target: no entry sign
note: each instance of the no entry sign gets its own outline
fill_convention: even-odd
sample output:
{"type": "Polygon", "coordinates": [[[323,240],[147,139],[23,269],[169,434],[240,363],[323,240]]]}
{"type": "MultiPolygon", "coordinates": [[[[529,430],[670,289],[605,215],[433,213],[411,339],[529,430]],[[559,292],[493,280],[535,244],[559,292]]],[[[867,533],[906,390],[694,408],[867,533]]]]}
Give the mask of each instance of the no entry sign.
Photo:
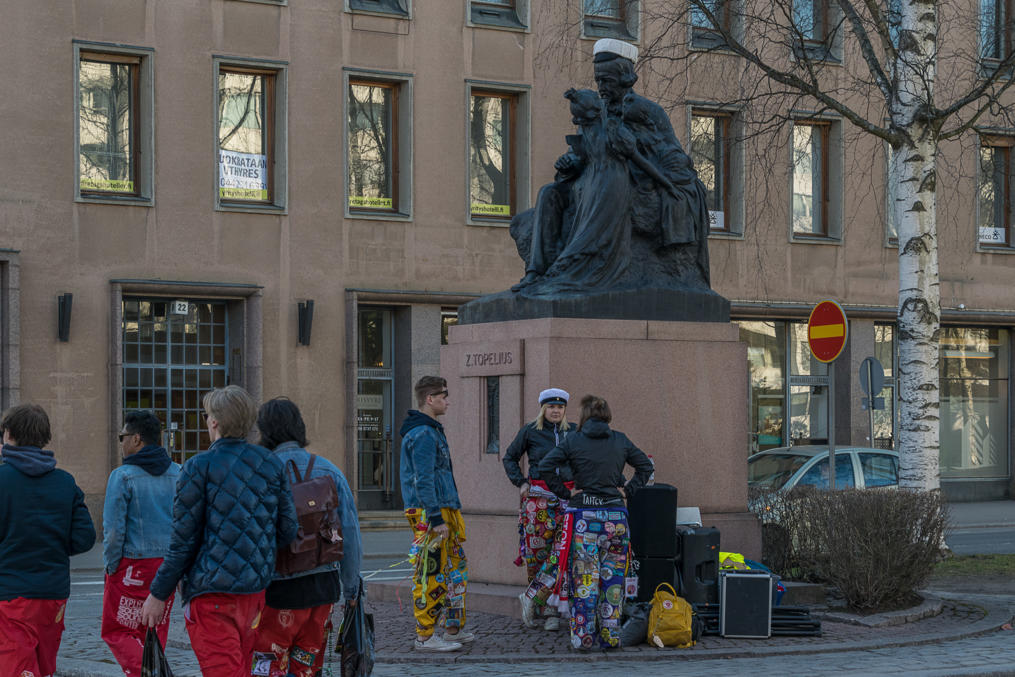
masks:
{"type": "Polygon", "coordinates": [[[808,340],[810,349],[814,357],[821,362],[828,363],[833,361],[840,355],[846,344],[848,336],[848,322],[844,311],[839,304],[831,300],[825,300],[818,303],[811,312],[808,322],[808,340]]]}

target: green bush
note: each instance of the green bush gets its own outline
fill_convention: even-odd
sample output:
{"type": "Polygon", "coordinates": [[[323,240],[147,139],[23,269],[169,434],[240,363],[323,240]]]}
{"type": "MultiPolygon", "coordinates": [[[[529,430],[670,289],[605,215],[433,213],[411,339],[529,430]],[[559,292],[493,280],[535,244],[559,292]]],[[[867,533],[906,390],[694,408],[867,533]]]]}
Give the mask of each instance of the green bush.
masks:
{"type": "Polygon", "coordinates": [[[862,612],[904,607],[915,599],[916,591],[925,584],[941,556],[948,519],[947,506],[939,491],[928,492],[875,489],[828,492],[809,487],[799,487],[784,493],[752,493],[751,507],[763,521],[762,539],[763,561],[786,579],[826,583],[838,589],[850,607],[862,612]]]}

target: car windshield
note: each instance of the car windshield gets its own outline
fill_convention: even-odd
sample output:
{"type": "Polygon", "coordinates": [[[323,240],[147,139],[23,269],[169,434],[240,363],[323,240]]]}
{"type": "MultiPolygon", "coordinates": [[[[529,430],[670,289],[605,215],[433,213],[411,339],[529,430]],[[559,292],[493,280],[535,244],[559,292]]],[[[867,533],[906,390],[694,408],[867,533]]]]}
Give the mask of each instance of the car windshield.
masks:
{"type": "Polygon", "coordinates": [[[748,485],[776,489],[782,487],[797,470],[808,460],[809,456],[791,453],[782,454],[760,454],[749,459],[748,478],[748,485]]]}

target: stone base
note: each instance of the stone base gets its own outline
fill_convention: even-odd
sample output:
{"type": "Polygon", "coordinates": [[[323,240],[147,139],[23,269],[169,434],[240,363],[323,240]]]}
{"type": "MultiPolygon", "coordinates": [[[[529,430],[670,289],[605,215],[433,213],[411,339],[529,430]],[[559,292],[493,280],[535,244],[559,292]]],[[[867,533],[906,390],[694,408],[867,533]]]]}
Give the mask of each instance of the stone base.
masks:
{"type": "Polygon", "coordinates": [[[466,522],[470,581],[524,586],[525,570],[512,564],[518,554],[517,514],[520,493],[507,479],[501,458],[523,423],[533,420],[539,411],[538,392],[548,387],[561,387],[572,394],[567,420],[578,422],[581,397],[589,392],[607,398],[613,413],[612,425],[654,458],[656,481],[677,486],[679,505],[700,507],[703,525],[720,528],[722,550],[740,552],[753,559],[760,557],[760,525],[747,508],[747,351],[734,324],[715,322],[658,322],[553,318],[453,326],[441,354],[441,375],[447,379],[451,406],[443,421],[452,452],[455,474],[466,522]],[[499,420],[488,412],[490,379],[495,376],[499,392],[499,420]],[[496,432],[488,430],[491,420],[499,423],[496,432]]]}
{"type": "Polygon", "coordinates": [[[546,318],[570,318],[702,322],[730,322],[730,305],[728,300],[711,290],[656,288],[640,288],[563,297],[530,298],[518,293],[507,291],[482,297],[459,307],[459,324],[468,324],[546,318]]]}

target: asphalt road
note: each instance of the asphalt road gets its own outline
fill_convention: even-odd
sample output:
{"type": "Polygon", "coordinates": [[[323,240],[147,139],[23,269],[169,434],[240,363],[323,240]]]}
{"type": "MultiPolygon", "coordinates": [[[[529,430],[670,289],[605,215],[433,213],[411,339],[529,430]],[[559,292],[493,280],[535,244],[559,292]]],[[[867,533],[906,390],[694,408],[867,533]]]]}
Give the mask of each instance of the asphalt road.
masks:
{"type": "Polygon", "coordinates": [[[946,537],[946,542],[955,554],[963,555],[976,554],[1015,554],[1015,528],[1000,528],[984,527],[984,528],[953,529],[946,537]]]}

